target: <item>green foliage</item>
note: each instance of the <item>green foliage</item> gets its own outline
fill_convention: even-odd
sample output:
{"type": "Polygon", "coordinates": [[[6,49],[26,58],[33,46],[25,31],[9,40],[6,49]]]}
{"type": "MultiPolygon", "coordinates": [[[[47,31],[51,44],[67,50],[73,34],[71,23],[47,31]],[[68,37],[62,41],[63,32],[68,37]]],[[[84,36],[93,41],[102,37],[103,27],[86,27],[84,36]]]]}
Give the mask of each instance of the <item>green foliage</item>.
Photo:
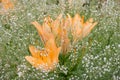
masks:
{"type": "Polygon", "coordinates": [[[120,10],[119,6],[120,2],[116,0],[115,1],[111,0],[107,0],[106,2],[101,2],[93,0],[89,0],[91,1],[86,3],[81,0],[73,0],[72,4],[70,6],[67,1],[68,0],[17,0],[14,10],[11,10],[4,14],[0,14],[0,80],[119,80],[120,78],[120,10]],[[26,61],[24,57],[27,55],[31,55],[28,49],[29,45],[34,45],[38,47],[43,47],[43,43],[41,41],[36,29],[31,24],[31,22],[36,20],[41,23],[43,22],[44,17],[50,15],[53,19],[57,17],[61,12],[65,15],[68,13],[72,16],[78,13],[82,16],[82,14],[85,18],[85,20],[86,20],[91,17],[97,21],[98,23],[89,35],[81,41],[71,50],[65,55],[60,54],[59,58],[60,60],[58,66],[57,64],[57,69],[48,73],[46,72],[41,72],[41,71],[34,68],[26,61]]]}

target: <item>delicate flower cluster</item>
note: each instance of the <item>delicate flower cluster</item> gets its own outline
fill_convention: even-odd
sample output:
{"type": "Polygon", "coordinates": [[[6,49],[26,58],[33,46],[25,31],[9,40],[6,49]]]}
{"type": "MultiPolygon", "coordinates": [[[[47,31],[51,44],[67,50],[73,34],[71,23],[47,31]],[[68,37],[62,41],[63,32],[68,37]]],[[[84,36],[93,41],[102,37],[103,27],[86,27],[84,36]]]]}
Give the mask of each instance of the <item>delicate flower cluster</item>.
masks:
{"type": "Polygon", "coordinates": [[[32,55],[33,56],[27,56],[25,57],[27,61],[31,63],[34,67],[39,68],[46,71],[53,70],[58,62],[59,62],[58,58],[61,50],[61,53],[65,54],[70,50],[71,46],[74,46],[80,40],[89,34],[94,27],[97,23],[98,22],[93,22],[93,19],[91,18],[85,22],[84,21],[84,17],[82,17],[78,14],[76,14],[73,18],[68,14],[67,13],[67,17],[63,18],[63,15],[61,14],[54,20],[49,17],[46,17],[44,20],[43,24],[41,25],[36,21],[32,22],[32,23],[35,27],[37,29],[42,41],[43,41],[45,48],[46,49],[40,50],[36,49],[34,46],[30,46],[29,49],[32,55]]]}

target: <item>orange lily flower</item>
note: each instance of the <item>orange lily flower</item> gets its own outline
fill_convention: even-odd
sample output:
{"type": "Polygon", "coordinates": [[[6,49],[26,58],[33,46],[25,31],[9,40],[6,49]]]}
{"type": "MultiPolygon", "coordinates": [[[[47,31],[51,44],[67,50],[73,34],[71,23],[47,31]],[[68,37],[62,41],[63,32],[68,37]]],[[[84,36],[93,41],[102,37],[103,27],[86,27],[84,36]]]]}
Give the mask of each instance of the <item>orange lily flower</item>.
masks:
{"type": "Polygon", "coordinates": [[[62,46],[62,49],[61,49],[63,53],[66,53],[69,49],[70,45],[72,44],[73,45],[77,43],[77,41],[82,39],[88,35],[97,23],[98,22],[93,22],[93,19],[91,18],[85,22],[84,21],[84,17],[82,17],[78,14],[77,14],[72,18],[68,13],[66,18],[62,18],[62,14],[61,14],[54,20],[52,20],[49,16],[45,18],[43,23],[41,26],[38,22],[34,21],[36,22],[32,22],[32,23],[36,28],[37,29],[40,36],[44,43],[45,44],[50,38],[54,38],[57,45],[58,46],[62,46]],[[72,35],[72,39],[68,38],[69,37],[68,34],[71,34],[72,35]],[[71,43],[70,42],[71,39],[71,43]]]}
{"type": "MultiPolygon", "coordinates": [[[[56,42],[62,43],[59,45],[63,48],[61,49],[62,53],[64,53],[65,54],[68,50],[70,45],[70,41],[68,37],[68,30],[69,26],[68,28],[69,22],[68,21],[62,18],[62,14],[60,14],[53,22],[53,19],[50,26],[51,28],[51,30],[54,35],[56,40],[59,40],[55,42],[58,43],[56,42]]],[[[46,19],[48,20],[50,19],[46,19]]],[[[49,22],[50,22],[51,21],[49,21],[49,22]]]]}
{"type": "Polygon", "coordinates": [[[62,14],[61,14],[54,20],[52,20],[49,16],[44,19],[44,23],[42,24],[47,24],[50,28],[52,33],[53,33],[55,37],[57,37],[61,34],[61,30],[60,23],[61,25],[62,14]]]}
{"type": "Polygon", "coordinates": [[[66,19],[62,19],[60,26],[61,28],[61,35],[60,33],[61,43],[62,49],[61,49],[63,54],[66,54],[70,47],[70,39],[68,37],[68,33],[69,29],[68,25],[69,25],[68,21],[66,19]]]}
{"type": "Polygon", "coordinates": [[[73,37],[72,45],[73,45],[79,40],[80,40],[88,35],[97,23],[98,22],[93,22],[93,19],[91,18],[85,22],[84,21],[84,17],[80,17],[80,15],[76,14],[73,18],[68,14],[67,18],[63,19],[61,14],[54,20],[53,21],[50,17],[46,17],[44,20],[43,24],[41,25],[36,21],[32,22],[33,26],[34,25],[38,32],[40,36],[44,43],[45,49],[41,50],[36,49],[34,46],[30,46],[29,49],[32,55],[33,56],[26,56],[25,59],[31,64],[35,67],[41,69],[43,71],[49,71],[55,69],[56,65],[59,61],[59,59],[58,59],[60,51],[62,51],[62,53],[66,54],[66,53],[69,49],[70,44],[71,45],[69,37],[68,39],[68,34],[71,33],[73,37]],[[57,46],[62,46],[60,47],[57,46]]]}
{"type": "Polygon", "coordinates": [[[6,10],[10,9],[13,9],[14,7],[13,3],[9,0],[3,0],[1,1],[3,5],[3,8],[6,10]]]}
{"type": "Polygon", "coordinates": [[[64,52],[66,52],[68,47],[69,41],[67,34],[67,29],[64,28],[66,28],[65,25],[67,26],[67,25],[64,21],[66,20],[62,19],[62,14],[61,14],[56,18],[57,19],[53,21],[50,17],[46,17],[44,20],[44,24],[43,22],[42,27],[38,22],[34,21],[36,22],[32,22],[32,23],[36,28],[37,29],[40,36],[44,43],[51,38],[51,37],[55,39],[55,41],[57,44],[57,46],[62,46],[62,52],[66,53],[64,52]]]}
{"type": "Polygon", "coordinates": [[[41,25],[36,21],[32,22],[32,23],[38,31],[39,34],[44,43],[51,38],[51,37],[56,39],[56,38],[60,37],[61,33],[60,20],[62,17],[61,13],[54,22],[49,16],[45,18],[43,24],[41,25]]]}
{"type": "Polygon", "coordinates": [[[58,59],[61,48],[61,47],[58,48],[55,43],[54,39],[52,38],[48,40],[45,45],[45,49],[43,50],[39,50],[34,47],[35,46],[30,46],[29,49],[32,55],[33,56],[27,56],[25,57],[27,61],[35,67],[42,70],[43,71],[49,71],[55,69],[56,65],[59,61],[58,59]]]}
{"type": "Polygon", "coordinates": [[[76,14],[73,18],[68,14],[67,21],[68,19],[70,26],[71,24],[70,29],[72,33],[71,33],[73,37],[73,43],[75,43],[79,40],[80,40],[88,35],[97,23],[98,22],[93,22],[93,20],[91,17],[88,21],[84,22],[84,17],[79,16],[81,15],[76,14]]]}
{"type": "Polygon", "coordinates": [[[82,31],[81,39],[82,38],[83,38],[88,35],[95,26],[96,24],[97,26],[97,22],[93,22],[93,18],[91,18],[83,24],[82,28],[81,32],[82,31]]]}
{"type": "Polygon", "coordinates": [[[46,24],[45,23],[42,27],[37,21],[36,21],[32,22],[32,23],[38,31],[39,34],[44,43],[45,44],[50,38],[54,38],[54,36],[51,32],[50,27],[46,24]]]}

